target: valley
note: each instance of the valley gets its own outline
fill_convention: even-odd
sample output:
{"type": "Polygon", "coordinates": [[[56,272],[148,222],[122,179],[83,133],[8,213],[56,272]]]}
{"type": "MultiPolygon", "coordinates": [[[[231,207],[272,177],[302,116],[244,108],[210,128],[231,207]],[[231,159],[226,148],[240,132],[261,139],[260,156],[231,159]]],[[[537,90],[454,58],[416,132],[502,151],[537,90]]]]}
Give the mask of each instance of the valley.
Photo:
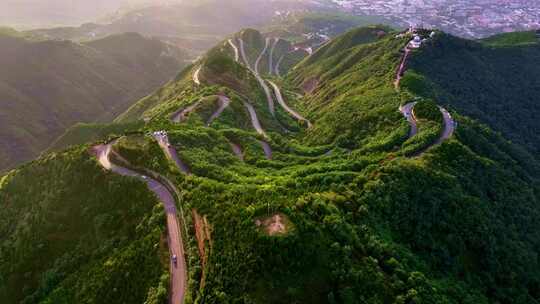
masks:
{"type": "Polygon", "coordinates": [[[112,124],[72,128],[59,140],[63,146],[0,176],[0,240],[0,297],[11,303],[256,303],[534,303],[539,300],[540,265],[535,255],[540,244],[539,227],[540,163],[537,158],[534,116],[539,107],[529,99],[535,93],[537,66],[531,65],[540,55],[537,41],[528,33],[512,33],[481,40],[465,40],[438,30],[420,28],[402,32],[383,25],[358,26],[332,38],[321,32],[301,39],[273,25],[266,32],[251,28],[228,32],[207,51],[158,89],[117,112],[112,124]],[[512,76],[523,80],[517,83],[507,80],[512,76]]]}

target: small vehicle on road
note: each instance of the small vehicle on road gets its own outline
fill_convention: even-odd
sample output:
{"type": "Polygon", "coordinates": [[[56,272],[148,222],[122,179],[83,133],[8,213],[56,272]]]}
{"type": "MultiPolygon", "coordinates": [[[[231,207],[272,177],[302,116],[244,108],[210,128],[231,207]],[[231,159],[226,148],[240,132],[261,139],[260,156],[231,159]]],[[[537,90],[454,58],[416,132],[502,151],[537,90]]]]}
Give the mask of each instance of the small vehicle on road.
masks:
{"type": "Polygon", "coordinates": [[[176,268],[177,265],[177,256],[175,255],[173,255],[172,258],[173,263],[176,268]]]}

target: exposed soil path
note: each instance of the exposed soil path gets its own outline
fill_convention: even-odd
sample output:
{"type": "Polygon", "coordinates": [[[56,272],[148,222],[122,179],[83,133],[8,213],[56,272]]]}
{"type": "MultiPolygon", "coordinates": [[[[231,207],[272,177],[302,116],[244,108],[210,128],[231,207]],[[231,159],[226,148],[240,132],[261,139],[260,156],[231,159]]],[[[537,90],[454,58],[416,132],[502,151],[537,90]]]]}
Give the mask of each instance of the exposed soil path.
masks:
{"type": "Polygon", "coordinates": [[[150,177],[144,176],[131,170],[112,163],[109,158],[112,150],[112,143],[94,146],[92,149],[102,167],[120,175],[134,177],[146,182],[147,186],[159,199],[163,204],[165,208],[167,220],[168,241],[170,256],[176,255],[177,259],[176,265],[171,258],[170,265],[171,283],[169,299],[169,303],[174,304],[183,304],[187,285],[187,269],[184,250],[182,237],[179,226],[175,201],[173,196],[165,186],[158,181],[150,177]]]}
{"type": "Polygon", "coordinates": [[[234,43],[232,39],[228,39],[228,42],[231,47],[232,47],[235,54],[235,61],[238,62],[239,62],[239,52],[238,48],[234,43]]]}
{"type": "Polygon", "coordinates": [[[312,126],[311,122],[289,107],[285,102],[279,88],[274,82],[270,81],[269,82],[273,88],[277,99],[279,104],[292,116],[295,118],[300,121],[305,121],[307,124],[310,129],[312,126]]]}
{"type": "Polygon", "coordinates": [[[411,51],[407,45],[404,49],[404,53],[401,59],[401,61],[397,71],[396,78],[394,84],[396,90],[399,90],[401,80],[404,74],[409,56],[411,51]]]}
{"type": "Polygon", "coordinates": [[[211,116],[208,120],[206,125],[209,126],[211,125],[214,120],[218,118],[229,105],[230,105],[231,101],[228,97],[219,95],[219,107],[211,116]]]}

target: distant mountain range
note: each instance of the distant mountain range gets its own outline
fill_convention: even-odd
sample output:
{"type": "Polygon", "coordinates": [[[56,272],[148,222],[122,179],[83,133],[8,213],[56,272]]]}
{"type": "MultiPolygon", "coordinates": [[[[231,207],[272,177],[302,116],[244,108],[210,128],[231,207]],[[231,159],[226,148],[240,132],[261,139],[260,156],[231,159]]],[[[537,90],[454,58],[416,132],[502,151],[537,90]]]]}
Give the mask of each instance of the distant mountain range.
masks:
{"type": "Polygon", "coordinates": [[[58,26],[75,25],[100,19],[115,12],[128,10],[143,6],[152,5],[162,5],[181,2],[181,0],[95,0],[91,1],[81,0],[5,0],[0,2],[0,25],[8,26],[9,25],[24,29],[40,27],[49,27],[58,26]]]}

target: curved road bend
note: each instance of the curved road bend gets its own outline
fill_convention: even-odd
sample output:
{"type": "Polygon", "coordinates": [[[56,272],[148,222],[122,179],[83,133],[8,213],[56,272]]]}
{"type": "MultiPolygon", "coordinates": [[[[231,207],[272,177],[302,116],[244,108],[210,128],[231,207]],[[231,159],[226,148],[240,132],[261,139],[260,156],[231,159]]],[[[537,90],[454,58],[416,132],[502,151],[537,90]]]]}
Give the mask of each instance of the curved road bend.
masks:
{"type": "Polygon", "coordinates": [[[410,127],[409,138],[410,138],[414,136],[418,133],[418,129],[417,122],[413,114],[413,109],[417,102],[412,102],[400,107],[399,110],[402,113],[409,123],[411,128],[410,127]]]}
{"type": "Polygon", "coordinates": [[[235,143],[230,142],[230,145],[234,154],[242,161],[244,161],[244,156],[242,151],[241,146],[235,143]]]}
{"type": "Polygon", "coordinates": [[[274,50],[276,46],[279,41],[279,38],[275,37],[277,38],[274,38],[274,41],[271,47],[269,57],[269,74],[271,74],[274,72],[273,59],[274,50]]]}
{"type": "Polygon", "coordinates": [[[249,61],[245,52],[245,50],[244,43],[242,38],[238,38],[238,39],[240,46],[240,53],[244,63],[249,70],[253,72],[253,71],[249,63],[249,61]]]}
{"type": "Polygon", "coordinates": [[[275,68],[275,72],[274,72],[276,76],[281,77],[280,69],[279,68],[281,63],[284,58],[284,55],[282,55],[279,59],[277,63],[276,64],[275,68]]]}
{"type": "Polygon", "coordinates": [[[229,105],[230,105],[231,101],[228,97],[224,96],[219,96],[219,107],[212,115],[207,122],[206,126],[210,126],[214,120],[218,118],[229,105]]]}
{"type": "Polygon", "coordinates": [[[181,172],[187,175],[191,175],[191,172],[189,168],[178,156],[177,152],[174,147],[170,144],[168,137],[165,133],[164,135],[154,135],[154,137],[158,143],[161,148],[167,156],[170,159],[174,161],[178,168],[181,172]]]}
{"type": "MultiPolygon", "coordinates": [[[[451,115],[445,108],[439,107],[440,110],[443,116],[444,129],[439,138],[432,146],[442,144],[446,140],[450,138],[453,134],[455,132],[456,124],[451,115]]],[[[411,127],[410,134],[409,132],[409,137],[415,136],[418,132],[417,121],[413,114],[413,109],[417,102],[412,102],[402,106],[399,109],[407,119],[411,127]]]]}
{"type": "Polygon", "coordinates": [[[232,39],[228,39],[228,44],[232,47],[235,54],[235,61],[238,62],[239,60],[239,51],[237,47],[234,43],[232,39]]]}
{"type": "Polygon", "coordinates": [[[443,116],[444,122],[444,129],[439,140],[434,144],[440,144],[451,137],[455,131],[456,125],[456,124],[451,115],[447,110],[441,107],[439,107],[440,110],[443,116]]]}
{"type": "Polygon", "coordinates": [[[406,46],[404,50],[404,55],[403,55],[399,66],[394,84],[396,90],[399,90],[400,82],[404,74],[406,66],[407,61],[410,54],[411,50],[406,46]]]}
{"type": "Polygon", "coordinates": [[[305,121],[307,124],[309,129],[313,126],[312,125],[310,121],[306,119],[298,113],[290,108],[285,102],[279,88],[274,82],[270,81],[269,82],[273,88],[279,104],[292,116],[298,120],[301,121],[305,121]]]}
{"type": "MultiPolygon", "coordinates": [[[[257,133],[261,135],[266,138],[268,138],[268,136],[262,128],[262,127],[259,120],[258,119],[256,112],[254,108],[250,103],[244,102],[245,107],[247,108],[250,115],[251,121],[253,126],[257,133]]],[[[271,148],[267,142],[265,141],[260,141],[261,145],[262,146],[264,151],[267,158],[268,159],[272,159],[272,152],[271,148]]]]}
{"type": "Polygon", "coordinates": [[[265,54],[269,46],[270,42],[270,38],[266,38],[265,41],[265,45],[263,49],[257,59],[255,63],[254,70],[254,71],[258,76],[259,74],[259,66],[260,62],[265,54]]]}
{"type": "Polygon", "coordinates": [[[148,187],[159,199],[163,204],[166,210],[169,247],[171,257],[174,255],[178,256],[177,265],[170,261],[171,284],[170,295],[170,304],[183,304],[187,285],[187,270],[182,238],[179,227],[174,197],[165,186],[156,180],[149,177],[143,178],[143,176],[131,170],[112,163],[109,158],[112,148],[112,143],[104,145],[97,145],[92,148],[100,164],[104,168],[120,175],[134,177],[145,181],[148,187]]]}
{"type": "Polygon", "coordinates": [[[197,102],[185,108],[178,111],[171,116],[171,120],[176,123],[180,123],[186,120],[188,115],[199,105],[201,101],[197,101],[197,102]]]}
{"type": "Polygon", "coordinates": [[[244,43],[242,39],[238,38],[240,42],[240,52],[242,56],[244,63],[256,78],[260,85],[263,89],[265,93],[267,100],[269,110],[272,116],[275,116],[275,108],[273,99],[271,94],[270,89],[266,84],[264,80],[262,79],[258,73],[258,64],[264,53],[265,53],[268,46],[268,39],[266,40],[266,44],[265,48],[257,60],[255,66],[255,70],[251,69],[245,52],[244,43]]]}
{"type": "Polygon", "coordinates": [[[200,85],[201,84],[199,79],[199,75],[201,71],[202,67],[201,65],[195,72],[193,75],[193,81],[198,85],[200,85]]]}

